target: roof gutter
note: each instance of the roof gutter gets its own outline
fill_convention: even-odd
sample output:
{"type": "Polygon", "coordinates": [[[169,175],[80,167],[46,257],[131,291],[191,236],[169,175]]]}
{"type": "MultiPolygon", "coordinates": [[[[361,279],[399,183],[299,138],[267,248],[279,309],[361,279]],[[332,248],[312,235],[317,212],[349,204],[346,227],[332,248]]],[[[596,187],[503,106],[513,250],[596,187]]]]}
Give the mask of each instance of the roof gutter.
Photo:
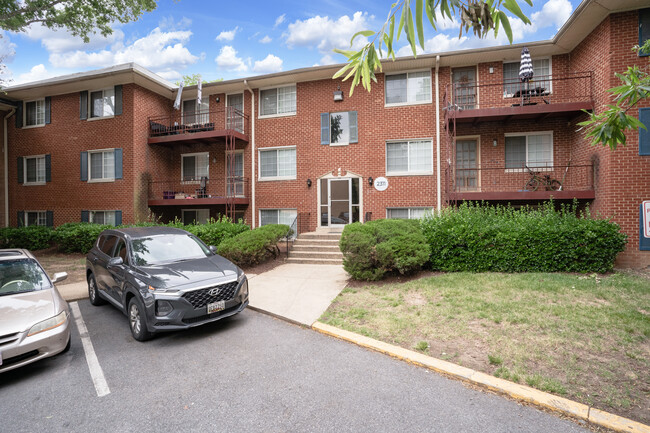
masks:
{"type": "Polygon", "coordinates": [[[8,176],[8,141],[7,122],[8,118],[12,116],[16,112],[16,108],[12,108],[8,114],[4,118],[4,143],[3,147],[4,165],[4,201],[5,227],[9,227],[9,199],[8,176]]]}
{"type": "Polygon", "coordinates": [[[440,120],[439,79],[439,69],[440,55],[436,56],[435,69],[435,78],[436,100],[436,144],[437,180],[436,188],[437,194],[437,210],[440,214],[442,204],[441,195],[441,160],[440,125],[440,120]]]}
{"type": "Polygon", "coordinates": [[[255,96],[253,91],[249,85],[248,81],[245,78],[243,82],[246,88],[250,93],[252,98],[251,107],[252,107],[251,112],[251,184],[252,226],[253,230],[256,226],[256,198],[255,191],[256,181],[255,144],[255,96]]]}

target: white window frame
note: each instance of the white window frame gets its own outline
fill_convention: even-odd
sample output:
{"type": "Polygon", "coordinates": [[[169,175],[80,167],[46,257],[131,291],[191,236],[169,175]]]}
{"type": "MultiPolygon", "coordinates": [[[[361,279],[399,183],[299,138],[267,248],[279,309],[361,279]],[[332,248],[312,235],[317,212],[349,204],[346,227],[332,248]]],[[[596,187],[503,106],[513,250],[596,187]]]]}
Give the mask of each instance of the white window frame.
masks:
{"type": "Polygon", "coordinates": [[[428,210],[432,214],[434,210],[433,206],[430,207],[426,206],[411,206],[409,207],[387,207],[386,210],[386,218],[389,219],[401,219],[399,218],[390,218],[388,215],[390,210],[407,210],[408,212],[408,218],[406,219],[420,219],[418,218],[413,218],[411,214],[413,210],[425,210],[425,214],[428,210]]]}
{"type": "Polygon", "coordinates": [[[115,117],[115,108],[116,103],[115,94],[115,87],[106,87],[108,88],[97,89],[88,91],[88,102],[87,121],[91,121],[103,119],[109,119],[115,117]],[[108,115],[96,116],[92,117],[92,94],[98,92],[102,91],[102,101],[105,97],[104,92],[109,90],[113,90],[113,115],[108,115]]]}
{"type": "MultiPolygon", "coordinates": [[[[536,61],[545,60],[549,60],[549,73],[548,77],[549,85],[549,89],[547,89],[548,93],[551,94],[553,93],[553,82],[552,78],[553,74],[552,57],[541,57],[532,59],[532,62],[536,61]]],[[[507,94],[504,88],[506,86],[503,69],[502,71],[502,78],[503,82],[502,85],[503,99],[508,99],[512,98],[515,94],[507,94]]],[[[516,63],[520,63],[520,60],[516,60],[514,61],[504,61],[502,65],[516,63]]],[[[536,82],[535,81],[535,77],[534,75],[532,83],[536,82]]]]}
{"type": "MultiPolygon", "coordinates": [[[[291,211],[295,212],[297,217],[297,208],[265,208],[263,209],[259,209],[259,227],[262,227],[262,212],[265,211],[277,211],[278,213],[278,222],[275,224],[279,224],[279,212],[282,211],[291,211]]],[[[291,224],[286,224],[289,225],[291,224]]]]}
{"type": "Polygon", "coordinates": [[[269,147],[258,148],[258,181],[270,181],[293,180],[297,180],[297,154],[296,145],[291,146],[269,147]],[[281,150],[286,150],[289,149],[294,149],[296,152],[296,174],[293,176],[282,176],[266,177],[262,177],[261,172],[261,153],[266,151],[281,150]]]}
{"type": "Polygon", "coordinates": [[[397,107],[402,106],[417,105],[432,104],[433,100],[432,93],[433,95],[433,83],[431,77],[431,69],[419,69],[415,70],[402,71],[388,74],[385,74],[384,83],[384,97],[385,107],[397,107]],[[408,75],[412,73],[418,73],[420,72],[428,72],[430,81],[430,88],[429,97],[427,101],[420,101],[396,103],[387,103],[387,93],[386,88],[387,82],[386,77],[396,75],[407,74],[406,82],[407,80],[407,100],[408,98],[408,75]]]}
{"type": "MultiPolygon", "coordinates": [[[[228,110],[227,108],[231,106],[229,105],[228,104],[229,96],[233,96],[240,95],[242,96],[242,114],[245,115],[245,107],[246,105],[245,100],[245,96],[244,92],[236,92],[234,93],[227,93],[225,96],[225,102],[226,108],[225,117],[225,125],[228,126],[228,110]]],[[[242,118],[242,130],[246,129],[245,128],[245,122],[243,116],[242,118]]]]}
{"type": "Polygon", "coordinates": [[[243,184],[242,190],[243,194],[241,195],[235,195],[235,197],[245,197],[245,182],[246,184],[245,178],[246,168],[245,153],[243,149],[241,150],[226,151],[224,158],[225,169],[224,171],[225,175],[226,189],[229,185],[228,166],[228,159],[229,155],[236,154],[242,154],[242,174],[241,176],[243,184]]]}
{"type": "MultiPolygon", "coordinates": [[[[414,176],[431,175],[434,173],[433,168],[434,164],[433,147],[433,138],[429,137],[424,138],[415,138],[405,139],[387,140],[384,147],[385,151],[385,171],[387,177],[398,176],[414,176]],[[431,169],[426,171],[419,171],[391,172],[388,171],[388,144],[393,143],[398,143],[405,142],[409,143],[417,141],[429,141],[431,144],[431,156],[430,165],[431,169]]],[[[410,145],[409,147],[409,161],[410,159],[410,145]]]]}
{"type": "Polygon", "coordinates": [[[188,157],[192,157],[203,156],[207,155],[208,164],[207,171],[207,176],[206,176],[209,181],[210,177],[210,156],[209,152],[198,152],[194,153],[189,153],[181,154],[181,184],[199,184],[201,179],[193,180],[185,180],[184,169],[183,158],[188,157]]]}
{"type": "Polygon", "coordinates": [[[23,227],[28,227],[28,219],[29,221],[28,214],[33,213],[39,214],[37,216],[37,224],[34,226],[47,226],[47,212],[42,210],[34,211],[29,211],[25,210],[24,212],[24,216],[23,227]],[[43,224],[39,224],[39,222],[42,217],[43,224]]]}
{"type": "Polygon", "coordinates": [[[23,157],[23,185],[30,186],[45,185],[47,176],[47,169],[46,165],[45,154],[40,155],[36,155],[28,156],[23,157]],[[38,169],[37,172],[37,180],[34,182],[28,182],[27,179],[28,175],[27,174],[27,159],[43,159],[44,170],[43,175],[43,180],[41,181],[38,180],[38,169]]]}
{"type": "Polygon", "coordinates": [[[202,97],[202,102],[200,105],[197,97],[184,99],[181,102],[181,118],[184,122],[184,103],[187,101],[195,101],[195,122],[187,124],[185,125],[193,125],[209,123],[210,121],[210,103],[209,96],[205,94],[205,97],[202,97]],[[203,110],[201,110],[201,105],[207,106],[205,111],[208,111],[199,115],[203,110]]]}
{"type": "Polygon", "coordinates": [[[196,222],[199,224],[204,224],[204,223],[197,221],[189,222],[185,222],[185,212],[196,212],[197,214],[197,219],[201,219],[199,217],[199,212],[203,212],[208,214],[207,215],[206,223],[210,221],[210,209],[206,208],[201,208],[199,209],[182,209],[181,212],[181,220],[185,225],[192,224],[196,222]]]}
{"type": "Polygon", "coordinates": [[[106,222],[106,214],[108,213],[112,213],[113,215],[113,226],[116,226],[115,221],[116,223],[116,211],[114,210],[90,210],[88,220],[90,223],[94,223],[93,219],[94,219],[96,213],[103,213],[104,215],[104,222],[100,224],[108,225],[106,222]]]}
{"type": "Polygon", "coordinates": [[[23,129],[41,127],[45,126],[46,109],[45,106],[45,98],[41,98],[39,99],[35,99],[24,101],[23,106],[23,129]],[[43,123],[37,123],[33,125],[27,125],[27,104],[32,102],[36,102],[36,108],[38,111],[38,103],[42,103],[43,107],[43,123]]]}
{"type": "MultiPolygon", "coordinates": [[[[92,183],[111,182],[115,182],[115,148],[108,149],[103,149],[91,150],[87,151],[87,155],[88,161],[87,165],[88,169],[88,178],[87,182],[92,183]],[[113,173],[108,177],[105,176],[105,172],[103,177],[94,179],[92,177],[92,170],[91,155],[99,153],[113,153],[113,162],[114,166],[113,173]]],[[[104,169],[104,161],[102,156],[102,172],[104,169]]]]}
{"type": "Polygon", "coordinates": [[[297,85],[294,83],[290,84],[278,86],[273,86],[261,88],[259,89],[258,100],[258,119],[271,118],[281,117],[294,116],[297,114],[297,95],[298,97],[297,89],[297,85]],[[296,99],[296,110],[292,112],[280,113],[264,115],[261,114],[262,110],[262,98],[261,93],[265,90],[270,90],[275,89],[286,88],[289,87],[293,87],[297,90],[295,91],[296,99]]]}
{"type": "MultiPolygon", "coordinates": [[[[550,135],[551,139],[551,156],[550,167],[530,167],[533,171],[537,172],[548,171],[553,171],[554,167],[554,138],[553,131],[552,130],[548,131],[521,132],[515,133],[505,133],[503,137],[517,137],[526,136],[526,160],[525,164],[528,165],[529,163],[528,138],[529,136],[544,135],[550,135]]],[[[506,173],[520,173],[528,170],[521,168],[523,169],[507,168],[505,170],[506,173]]],[[[505,154],[505,141],[504,143],[504,166],[505,164],[506,157],[505,154]]]]}
{"type": "MultiPolygon", "coordinates": [[[[349,135],[350,137],[350,128],[348,127],[348,141],[336,142],[335,144],[332,140],[331,125],[332,116],[336,114],[346,114],[348,117],[348,124],[349,126],[349,115],[350,111],[348,110],[349,111],[344,111],[330,112],[329,115],[329,125],[330,131],[329,133],[330,137],[329,146],[334,146],[332,147],[341,146],[346,146],[350,144],[349,135]]],[[[358,116],[357,118],[357,139],[358,137],[358,116]]]]}

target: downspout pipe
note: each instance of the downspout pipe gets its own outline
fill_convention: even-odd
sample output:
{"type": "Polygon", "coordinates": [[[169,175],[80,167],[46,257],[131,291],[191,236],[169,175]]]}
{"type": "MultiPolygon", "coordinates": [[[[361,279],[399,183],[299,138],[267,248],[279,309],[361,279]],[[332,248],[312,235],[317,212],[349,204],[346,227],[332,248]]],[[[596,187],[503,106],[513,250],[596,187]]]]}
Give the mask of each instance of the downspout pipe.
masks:
{"type": "Polygon", "coordinates": [[[8,139],[7,122],[8,118],[12,116],[16,112],[16,108],[12,108],[8,114],[4,118],[4,143],[3,148],[4,158],[4,201],[5,227],[9,227],[9,197],[8,174],[8,139]]]}
{"type": "Polygon", "coordinates": [[[438,215],[441,211],[442,200],[441,193],[441,153],[440,130],[440,110],[439,87],[439,66],[440,56],[436,55],[435,74],[436,103],[436,153],[437,171],[436,169],[437,177],[437,209],[438,215]]]}
{"type": "Polygon", "coordinates": [[[252,216],[252,228],[256,228],[256,196],[255,192],[256,182],[255,176],[256,170],[256,164],[255,135],[255,96],[253,91],[246,80],[244,80],[244,84],[246,88],[250,93],[252,98],[251,107],[252,105],[251,114],[251,194],[252,216]]]}

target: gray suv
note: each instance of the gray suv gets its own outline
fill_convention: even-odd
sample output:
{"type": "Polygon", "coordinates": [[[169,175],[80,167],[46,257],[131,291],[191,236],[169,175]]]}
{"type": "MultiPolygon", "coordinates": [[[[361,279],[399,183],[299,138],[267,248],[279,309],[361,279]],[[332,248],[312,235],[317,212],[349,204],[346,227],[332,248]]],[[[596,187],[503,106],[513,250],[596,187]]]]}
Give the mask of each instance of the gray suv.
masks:
{"type": "Polygon", "coordinates": [[[248,304],[248,283],[244,272],[231,262],[215,253],[215,247],[208,247],[193,235],[183,230],[166,227],[142,227],[107,230],[101,233],[86,259],[89,297],[91,304],[100,305],[108,301],[127,315],[132,335],[137,341],[146,341],[156,332],[185,329],[211,322],[240,313],[248,304]]]}

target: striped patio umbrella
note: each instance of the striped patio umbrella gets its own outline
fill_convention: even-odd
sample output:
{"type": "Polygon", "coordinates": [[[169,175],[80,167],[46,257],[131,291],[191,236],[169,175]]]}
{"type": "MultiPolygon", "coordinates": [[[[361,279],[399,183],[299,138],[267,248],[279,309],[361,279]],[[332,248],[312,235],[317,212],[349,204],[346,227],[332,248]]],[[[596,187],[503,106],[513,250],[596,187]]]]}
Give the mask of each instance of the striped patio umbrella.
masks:
{"type": "Polygon", "coordinates": [[[522,50],[521,55],[520,66],[519,77],[522,82],[527,82],[533,78],[534,73],[531,59],[529,50],[526,46],[522,50]]]}

